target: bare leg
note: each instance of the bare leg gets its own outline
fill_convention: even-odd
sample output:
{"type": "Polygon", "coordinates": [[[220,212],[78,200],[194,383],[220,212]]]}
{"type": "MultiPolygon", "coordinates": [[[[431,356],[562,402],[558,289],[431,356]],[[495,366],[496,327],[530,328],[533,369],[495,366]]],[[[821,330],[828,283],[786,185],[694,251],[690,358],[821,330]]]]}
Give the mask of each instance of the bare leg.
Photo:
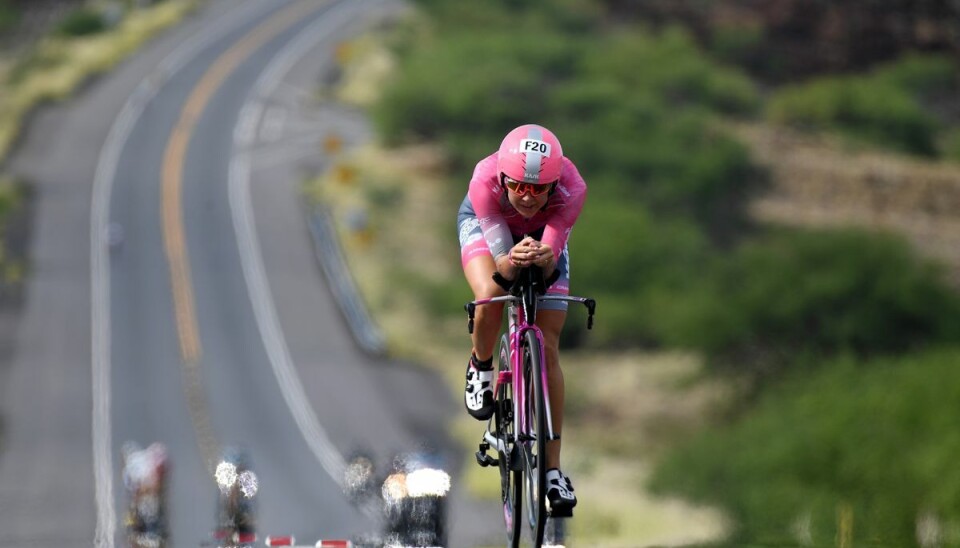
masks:
{"type": "MultiPolygon", "coordinates": [[[[492,357],[502,321],[503,303],[495,303],[477,307],[476,311],[474,331],[472,337],[473,351],[479,360],[486,361],[492,357]]],[[[464,268],[464,274],[474,294],[475,299],[489,298],[506,294],[493,280],[492,277],[496,267],[492,257],[487,254],[473,258],[464,268]]]]}

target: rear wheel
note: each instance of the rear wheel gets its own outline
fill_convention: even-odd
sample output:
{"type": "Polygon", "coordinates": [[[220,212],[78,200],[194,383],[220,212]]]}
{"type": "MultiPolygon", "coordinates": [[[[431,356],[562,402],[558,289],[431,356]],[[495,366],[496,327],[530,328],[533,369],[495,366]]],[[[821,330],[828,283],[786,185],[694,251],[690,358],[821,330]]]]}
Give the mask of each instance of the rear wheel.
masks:
{"type": "Polygon", "coordinates": [[[536,547],[541,546],[544,534],[546,517],[545,499],[546,489],[546,426],[544,388],[541,375],[545,367],[541,359],[541,350],[535,331],[526,331],[522,344],[524,385],[526,393],[524,400],[525,416],[527,423],[526,435],[523,441],[526,488],[527,515],[531,533],[531,539],[536,547]]]}
{"type": "MultiPolygon", "coordinates": [[[[516,548],[520,545],[522,513],[523,466],[518,461],[521,453],[515,449],[515,437],[512,383],[500,383],[497,387],[496,395],[495,416],[496,435],[503,443],[505,450],[498,453],[501,484],[503,511],[508,543],[511,548],[516,548]]],[[[510,371],[509,348],[509,339],[505,333],[500,341],[499,371],[510,371]]]]}

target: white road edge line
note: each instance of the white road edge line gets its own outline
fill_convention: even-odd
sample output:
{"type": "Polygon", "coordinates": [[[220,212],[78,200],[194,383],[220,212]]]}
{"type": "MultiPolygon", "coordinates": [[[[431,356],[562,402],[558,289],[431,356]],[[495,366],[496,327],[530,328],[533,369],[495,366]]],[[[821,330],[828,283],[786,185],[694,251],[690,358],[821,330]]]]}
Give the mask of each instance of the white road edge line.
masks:
{"type": "Polygon", "coordinates": [[[92,444],[96,510],[97,516],[94,543],[95,548],[114,548],[117,520],[113,491],[113,478],[111,408],[111,338],[109,250],[106,242],[111,196],[122,150],[147,105],[167,81],[214,42],[221,39],[244,17],[260,18],[264,4],[252,1],[245,10],[232,10],[228,16],[216,22],[217,27],[209,32],[198,34],[180,45],[161,62],[157,69],[145,77],[127,100],[110,129],[99,156],[93,183],[91,210],[91,331],[92,404],[92,444]]]}
{"type": "Polygon", "coordinates": [[[356,4],[344,2],[332,7],[327,14],[303,30],[272,59],[255,84],[251,96],[244,104],[234,132],[234,152],[229,171],[229,199],[245,279],[258,326],[273,370],[280,386],[281,392],[307,444],[325,470],[337,485],[342,485],[345,460],[329,439],[307,397],[295,368],[277,316],[275,304],[267,281],[250,195],[250,157],[246,151],[252,143],[255,133],[249,130],[252,116],[259,116],[264,110],[259,98],[269,96],[279,84],[282,77],[330,31],[341,27],[348,19],[356,16],[356,4]]]}

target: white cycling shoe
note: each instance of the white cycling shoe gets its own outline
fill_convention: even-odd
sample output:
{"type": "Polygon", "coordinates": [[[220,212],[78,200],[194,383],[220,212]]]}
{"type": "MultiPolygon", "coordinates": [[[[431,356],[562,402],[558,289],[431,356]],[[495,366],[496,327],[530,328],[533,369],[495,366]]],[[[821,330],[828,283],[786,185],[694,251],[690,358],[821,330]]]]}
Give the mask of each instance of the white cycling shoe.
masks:
{"type": "Polygon", "coordinates": [[[568,517],[572,515],[572,509],[577,505],[577,500],[572,483],[568,476],[564,475],[559,469],[553,468],[547,471],[547,499],[551,514],[556,517],[568,517]]]}
{"type": "Polygon", "coordinates": [[[465,405],[469,414],[477,420],[488,420],[493,414],[494,408],[492,386],[494,373],[493,369],[487,370],[477,370],[471,358],[468,362],[466,374],[465,397],[465,405]]]}

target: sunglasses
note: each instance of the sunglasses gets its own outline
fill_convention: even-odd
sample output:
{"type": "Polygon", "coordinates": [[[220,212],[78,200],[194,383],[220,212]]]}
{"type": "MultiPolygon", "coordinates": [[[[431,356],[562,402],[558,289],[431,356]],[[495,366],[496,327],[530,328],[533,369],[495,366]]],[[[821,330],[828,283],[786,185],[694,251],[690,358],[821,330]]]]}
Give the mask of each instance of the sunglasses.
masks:
{"type": "Polygon", "coordinates": [[[546,184],[537,184],[521,182],[515,180],[509,177],[505,176],[503,178],[505,186],[511,191],[521,196],[527,193],[535,197],[540,196],[550,191],[554,183],[546,184]]]}

